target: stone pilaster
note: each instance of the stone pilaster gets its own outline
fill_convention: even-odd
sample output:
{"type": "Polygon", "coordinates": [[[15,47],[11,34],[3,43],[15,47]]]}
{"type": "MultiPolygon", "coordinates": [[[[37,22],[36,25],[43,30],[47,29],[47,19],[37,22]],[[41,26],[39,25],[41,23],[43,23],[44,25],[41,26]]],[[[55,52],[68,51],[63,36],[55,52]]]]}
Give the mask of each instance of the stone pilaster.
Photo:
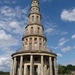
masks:
{"type": "Polygon", "coordinates": [[[41,75],[41,67],[39,63],[38,68],[38,75],[41,75]]]}
{"type": "Polygon", "coordinates": [[[19,75],[20,68],[18,66],[18,71],[17,75],[19,75]]]}
{"type": "Polygon", "coordinates": [[[16,71],[16,57],[14,57],[14,61],[13,68],[13,74],[11,75],[15,75],[16,71]]]}
{"type": "Polygon", "coordinates": [[[47,65],[45,63],[44,68],[44,75],[47,75],[47,65]]]}
{"type": "Polygon", "coordinates": [[[10,71],[10,75],[12,75],[13,71],[13,62],[14,64],[13,59],[12,57],[11,67],[10,71]]]}
{"type": "Polygon", "coordinates": [[[23,60],[23,56],[21,56],[20,59],[20,68],[19,75],[22,75],[22,70],[23,60]]]}
{"type": "Polygon", "coordinates": [[[53,75],[52,70],[52,61],[50,56],[49,58],[49,65],[50,71],[50,75],[53,75]]]}
{"type": "Polygon", "coordinates": [[[30,75],[33,75],[33,56],[31,54],[30,59],[30,75]]]}
{"type": "Polygon", "coordinates": [[[41,56],[41,75],[43,75],[43,56],[41,56]]]}
{"type": "Polygon", "coordinates": [[[54,69],[55,75],[57,75],[57,67],[56,62],[56,58],[54,58],[54,69]]]}
{"type": "Polygon", "coordinates": [[[27,73],[27,70],[26,72],[27,68],[27,65],[24,65],[24,75],[28,74],[27,73]]]}

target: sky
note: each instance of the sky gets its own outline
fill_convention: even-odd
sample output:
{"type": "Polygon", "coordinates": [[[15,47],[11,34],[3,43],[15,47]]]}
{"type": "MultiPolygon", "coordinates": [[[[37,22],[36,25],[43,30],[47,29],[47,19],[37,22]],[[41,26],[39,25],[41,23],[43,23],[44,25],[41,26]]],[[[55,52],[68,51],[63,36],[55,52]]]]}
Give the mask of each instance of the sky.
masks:
{"type": "MultiPolygon", "coordinates": [[[[40,14],[41,12],[42,18],[42,24],[44,27],[44,32],[46,36],[47,40],[47,47],[52,50],[52,52],[56,53],[57,55],[57,64],[67,65],[70,64],[75,65],[75,0],[39,0],[40,14]]],[[[22,48],[22,37],[25,33],[25,26],[27,25],[28,19],[29,10],[31,5],[31,0],[0,0],[0,71],[10,71],[11,54],[15,52],[17,51],[15,50],[22,48]]]]}

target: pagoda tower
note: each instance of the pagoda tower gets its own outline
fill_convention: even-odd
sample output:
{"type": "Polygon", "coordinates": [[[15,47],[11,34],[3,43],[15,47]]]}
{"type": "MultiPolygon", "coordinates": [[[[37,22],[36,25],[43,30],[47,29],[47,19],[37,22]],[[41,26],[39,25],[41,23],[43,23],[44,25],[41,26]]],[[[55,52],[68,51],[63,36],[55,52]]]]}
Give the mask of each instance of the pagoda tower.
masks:
{"type": "Polygon", "coordinates": [[[39,1],[37,0],[32,0],[31,3],[30,14],[29,12],[28,19],[28,24],[25,28],[26,32],[25,30],[25,34],[22,39],[22,49],[20,51],[16,51],[16,52],[12,54],[12,59],[11,66],[10,75],[57,75],[57,70],[56,59],[57,55],[50,50],[48,48],[47,50],[46,43],[47,40],[44,34],[44,28],[41,23],[41,21],[42,17],[40,13],[40,9],[38,5],[39,5],[39,1]]]}

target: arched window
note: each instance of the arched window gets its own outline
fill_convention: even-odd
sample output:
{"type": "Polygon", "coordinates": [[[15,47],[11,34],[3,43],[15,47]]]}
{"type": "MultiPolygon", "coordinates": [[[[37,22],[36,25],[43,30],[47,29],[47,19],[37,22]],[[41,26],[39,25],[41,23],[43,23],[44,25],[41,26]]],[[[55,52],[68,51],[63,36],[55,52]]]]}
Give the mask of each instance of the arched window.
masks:
{"type": "Polygon", "coordinates": [[[36,1],[32,2],[35,3],[35,2],[36,1]]]}
{"type": "Polygon", "coordinates": [[[34,21],[34,16],[32,16],[32,21],[34,21]]]}
{"type": "Polygon", "coordinates": [[[39,38],[39,41],[41,41],[41,38],[39,38]]]}
{"type": "Polygon", "coordinates": [[[38,26],[38,30],[37,32],[39,35],[39,32],[40,28],[38,26]]]}
{"type": "Polygon", "coordinates": [[[39,20],[39,16],[37,16],[37,23],[39,20]]]}
{"type": "Polygon", "coordinates": [[[31,35],[33,32],[33,27],[31,27],[31,35]]]}
{"type": "Polygon", "coordinates": [[[35,8],[32,9],[33,13],[35,12],[35,8]]]}
{"type": "Polygon", "coordinates": [[[32,43],[32,38],[30,38],[30,43],[32,43]]]}
{"type": "Polygon", "coordinates": [[[45,41],[43,39],[43,46],[45,46],[45,41]]]}
{"type": "Polygon", "coordinates": [[[29,50],[32,50],[32,43],[29,43],[29,50]]]}
{"type": "Polygon", "coordinates": [[[37,44],[37,38],[34,38],[34,44],[37,44]]]}
{"type": "Polygon", "coordinates": [[[26,39],[25,44],[26,45],[27,45],[28,39],[26,39]]]}
{"type": "Polygon", "coordinates": [[[41,38],[39,38],[39,43],[41,43],[41,38]]]}
{"type": "Polygon", "coordinates": [[[38,13],[38,8],[36,8],[36,12],[38,13]]]}
{"type": "Polygon", "coordinates": [[[41,45],[43,44],[39,43],[39,49],[41,49],[41,45]]]}

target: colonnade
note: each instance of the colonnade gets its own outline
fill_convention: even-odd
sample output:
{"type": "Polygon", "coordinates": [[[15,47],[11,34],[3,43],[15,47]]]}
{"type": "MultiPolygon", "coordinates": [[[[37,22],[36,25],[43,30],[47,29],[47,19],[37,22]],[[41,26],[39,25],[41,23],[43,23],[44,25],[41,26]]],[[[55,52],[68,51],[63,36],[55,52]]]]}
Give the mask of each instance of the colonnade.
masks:
{"type": "MultiPolygon", "coordinates": [[[[23,65],[25,64],[23,60],[26,58],[24,56],[19,56],[20,57],[20,60],[19,60],[19,69],[18,69],[17,64],[18,64],[17,57],[14,57],[12,58],[12,63],[11,63],[11,71],[10,71],[10,75],[26,75],[26,73],[27,71],[26,71],[26,66],[24,66],[24,68],[23,68],[23,65]],[[19,70],[17,74],[16,69],[18,69],[19,70]],[[23,73],[24,72],[24,73],[23,73]]],[[[48,75],[57,75],[56,57],[51,57],[51,56],[48,56],[48,63],[49,63],[49,74],[48,75]],[[52,59],[54,59],[52,60],[52,59]]],[[[40,66],[38,66],[38,75],[45,75],[45,72],[44,72],[44,58],[46,56],[40,55],[41,58],[41,60],[40,60],[40,66]]],[[[33,63],[35,63],[34,58],[35,56],[34,55],[30,55],[30,75],[34,75],[34,69],[33,69],[34,64],[33,63]]],[[[46,75],[47,75],[47,74],[46,75]]]]}

